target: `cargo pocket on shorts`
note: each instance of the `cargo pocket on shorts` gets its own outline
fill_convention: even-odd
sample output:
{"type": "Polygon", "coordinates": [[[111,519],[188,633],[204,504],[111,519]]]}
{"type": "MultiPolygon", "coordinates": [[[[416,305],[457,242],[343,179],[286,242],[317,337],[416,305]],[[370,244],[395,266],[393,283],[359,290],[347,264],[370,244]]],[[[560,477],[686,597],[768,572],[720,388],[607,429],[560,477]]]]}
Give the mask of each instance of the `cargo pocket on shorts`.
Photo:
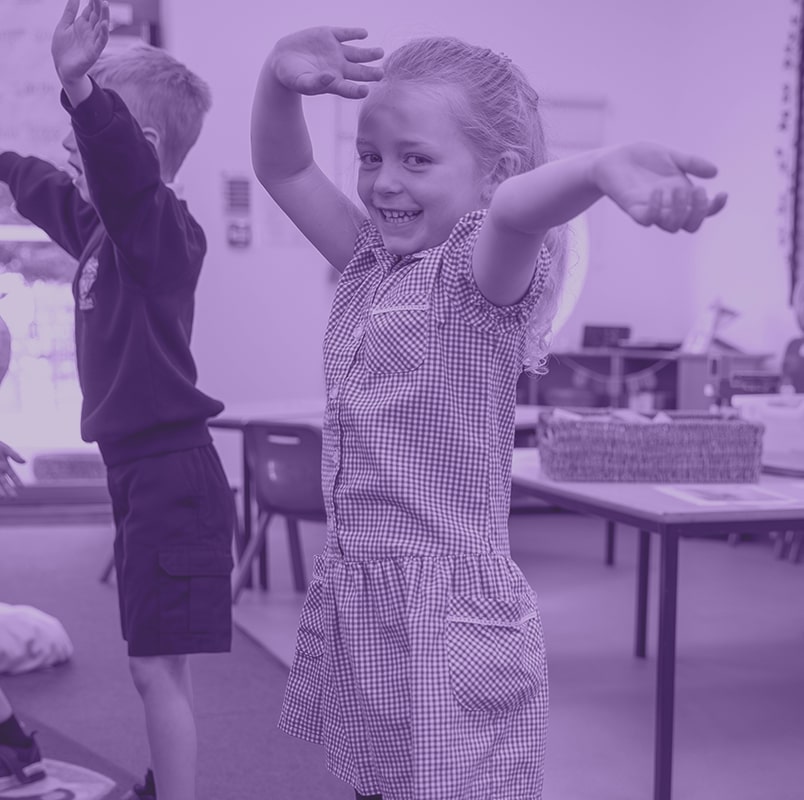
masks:
{"type": "Polygon", "coordinates": [[[230,627],[231,611],[231,589],[230,574],[233,567],[233,556],[227,552],[201,551],[160,551],[159,556],[160,576],[159,589],[160,625],[162,633],[209,633],[226,630],[230,627]]]}
{"type": "Polygon", "coordinates": [[[445,628],[446,647],[452,691],[456,702],[466,710],[499,713],[515,710],[537,695],[545,675],[545,654],[539,611],[528,597],[520,602],[495,598],[451,596],[445,628]]]}

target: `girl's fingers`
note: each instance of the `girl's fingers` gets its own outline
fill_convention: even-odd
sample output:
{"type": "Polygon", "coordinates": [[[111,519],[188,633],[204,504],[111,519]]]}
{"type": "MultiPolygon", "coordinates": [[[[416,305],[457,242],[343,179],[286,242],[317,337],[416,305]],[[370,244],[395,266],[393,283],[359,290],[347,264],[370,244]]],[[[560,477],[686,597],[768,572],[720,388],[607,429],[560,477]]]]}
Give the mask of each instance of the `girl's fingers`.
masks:
{"type": "Polygon", "coordinates": [[[368,32],[366,29],[358,27],[334,27],[330,29],[337,40],[342,43],[346,41],[358,39],[364,39],[368,36],[368,32]]]}
{"type": "Polygon", "coordinates": [[[335,81],[329,86],[327,91],[347,99],[361,99],[367,96],[368,92],[368,87],[361,83],[356,83],[346,80],[339,79],[335,81]]]}
{"type": "Polygon", "coordinates": [[[383,72],[382,68],[356,64],[355,65],[349,64],[344,68],[344,78],[351,81],[370,81],[375,82],[381,80],[383,76],[383,72]]]}
{"type": "Polygon", "coordinates": [[[308,94],[315,94],[322,93],[328,90],[329,85],[333,83],[336,79],[336,75],[332,73],[314,72],[309,72],[298,76],[295,82],[295,90],[301,93],[308,94]]]}
{"type": "Polygon", "coordinates": [[[659,223],[662,205],[662,190],[657,188],[652,191],[647,203],[643,206],[639,205],[638,210],[632,210],[631,215],[638,224],[645,226],[659,223]]]}
{"type": "Polygon", "coordinates": [[[710,204],[706,216],[709,217],[714,215],[720,212],[726,204],[728,196],[727,193],[722,192],[717,194],[710,204]]]}
{"type": "Polygon", "coordinates": [[[711,178],[716,176],[718,171],[717,167],[711,162],[701,157],[693,155],[677,152],[673,152],[672,156],[676,166],[684,172],[693,176],[703,178],[711,178]]]}
{"type": "Polygon", "coordinates": [[[71,24],[75,21],[78,11],[80,3],[80,0],[68,0],[61,18],[60,23],[61,27],[67,26],[71,24]]]}
{"type": "Polygon", "coordinates": [[[382,59],[384,55],[384,50],[380,47],[359,47],[348,45],[343,45],[342,50],[344,56],[349,62],[356,63],[360,63],[382,59]]]}
{"type": "Polygon", "coordinates": [[[294,90],[303,94],[314,95],[327,93],[337,95],[349,99],[360,99],[368,95],[368,87],[362,84],[343,79],[332,73],[307,73],[298,77],[294,85],[294,90]]]}
{"type": "Polygon", "coordinates": [[[688,232],[693,233],[697,231],[700,227],[707,214],[709,203],[705,189],[702,187],[697,187],[693,190],[691,207],[683,227],[688,232]]]}

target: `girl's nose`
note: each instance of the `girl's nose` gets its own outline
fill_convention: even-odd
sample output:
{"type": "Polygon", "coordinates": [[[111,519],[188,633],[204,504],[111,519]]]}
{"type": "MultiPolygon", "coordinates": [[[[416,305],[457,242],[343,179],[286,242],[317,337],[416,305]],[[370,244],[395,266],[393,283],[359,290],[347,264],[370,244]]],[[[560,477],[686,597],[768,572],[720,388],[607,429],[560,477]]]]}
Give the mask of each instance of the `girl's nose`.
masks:
{"type": "Polygon", "coordinates": [[[398,193],[402,188],[399,174],[393,165],[383,164],[375,174],[374,189],[377,193],[384,194],[398,193]]]}

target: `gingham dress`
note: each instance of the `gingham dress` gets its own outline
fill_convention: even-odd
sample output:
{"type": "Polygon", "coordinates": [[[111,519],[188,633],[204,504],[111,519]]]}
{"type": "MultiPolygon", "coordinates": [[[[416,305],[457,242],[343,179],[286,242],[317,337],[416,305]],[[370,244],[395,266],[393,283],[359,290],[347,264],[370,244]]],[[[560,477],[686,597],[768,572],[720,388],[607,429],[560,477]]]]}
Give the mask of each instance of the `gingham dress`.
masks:
{"type": "Polygon", "coordinates": [[[443,245],[402,258],[387,253],[377,229],[368,221],[359,230],[354,257],[340,277],[324,342],[327,399],[322,469],[327,518],[327,544],[316,565],[302,612],[295,655],[279,725],[285,732],[325,745],[328,768],[363,794],[380,794],[386,800],[533,800],[541,795],[547,711],[547,680],[541,624],[535,596],[510,556],[507,528],[514,426],[515,385],[524,359],[524,323],[539,298],[551,259],[544,248],[527,296],[514,306],[496,307],[482,296],[471,275],[471,254],[486,211],[464,215],[443,245]]]}

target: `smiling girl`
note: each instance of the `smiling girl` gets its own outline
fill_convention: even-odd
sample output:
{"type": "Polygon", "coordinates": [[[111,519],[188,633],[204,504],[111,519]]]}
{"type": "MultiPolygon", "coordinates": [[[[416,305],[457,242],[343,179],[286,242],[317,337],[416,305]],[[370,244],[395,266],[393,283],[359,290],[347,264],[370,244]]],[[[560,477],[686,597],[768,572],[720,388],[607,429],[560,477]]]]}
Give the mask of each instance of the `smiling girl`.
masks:
{"type": "Polygon", "coordinates": [[[508,527],[516,382],[523,369],[540,370],[563,278],[560,227],[606,195],[640,224],[692,232],[726,203],[723,194],[712,199],[687,176],[713,177],[717,169],[704,160],[646,142],[598,151],[547,164],[537,96],[520,70],[505,57],[449,37],[414,40],[392,53],[381,68],[371,65],[383,51],[347,43],[367,36],[363,29],[321,27],[302,31],[279,40],[265,63],[255,97],[252,132],[253,164],[261,184],[340,275],[324,342],[326,407],[322,472],[328,535],[305,602],[280,725],[286,732],[326,745],[328,767],[363,796],[396,800],[518,800],[541,797],[548,695],[544,644],[536,597],[509,554],[508,527]],[[329,181],[314,162],[300,97],[323,93],[361,100],[357,137],[359,209],[329,181]]]}

